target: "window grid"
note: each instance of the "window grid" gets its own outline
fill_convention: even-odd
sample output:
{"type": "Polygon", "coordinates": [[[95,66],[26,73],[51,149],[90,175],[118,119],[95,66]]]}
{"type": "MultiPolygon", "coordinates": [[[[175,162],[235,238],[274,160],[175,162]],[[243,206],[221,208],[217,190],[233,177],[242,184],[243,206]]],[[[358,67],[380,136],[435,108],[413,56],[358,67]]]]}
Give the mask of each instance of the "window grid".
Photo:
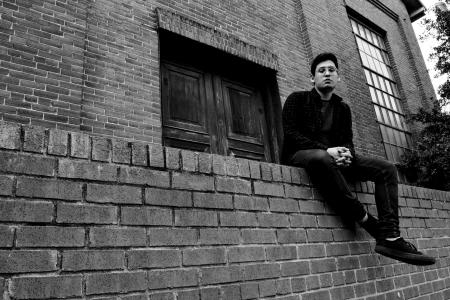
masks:
{"type": "Polygon", "coordinates": [[[351,24],[358,48],[364,70],[366,81],[368,85],[382,137],[387,157],[391,161],[398,162],[406,149],[410,149],[411,139],[409,131],[405,121],[405,116],[401,106],[399,95],[397,87],[390,64],[388,54],[384,40],[382,36],[365,25],[353,19],[350,19],[351,24]]]}

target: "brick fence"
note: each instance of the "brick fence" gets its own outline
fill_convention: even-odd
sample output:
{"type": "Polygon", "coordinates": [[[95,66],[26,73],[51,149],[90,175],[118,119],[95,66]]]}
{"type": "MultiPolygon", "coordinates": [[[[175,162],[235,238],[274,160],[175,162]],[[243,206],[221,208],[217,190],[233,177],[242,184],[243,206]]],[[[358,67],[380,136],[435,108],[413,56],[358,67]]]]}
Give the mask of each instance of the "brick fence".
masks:
{"type": "MultiPolygon", "coordinates": [[[[416,243],[420,249],[438,258],[438,263],[427,268],[402,264],[373,253],[374,242],[361,229],[347,230],[341,221],[322,201],[302,169],[202,153],[197,153],[135,142],[128,142],[70,132],[0,123],[0,293],[4,299],[53,299],[57,298],[84,299],[318,299],[450,299],[450,242],[450,193],[400,185],[400,211],[403,234],[416,243]]],[[[355,183],[354,190],[359,198],[373,212],[373,182],[355,183]]]]}

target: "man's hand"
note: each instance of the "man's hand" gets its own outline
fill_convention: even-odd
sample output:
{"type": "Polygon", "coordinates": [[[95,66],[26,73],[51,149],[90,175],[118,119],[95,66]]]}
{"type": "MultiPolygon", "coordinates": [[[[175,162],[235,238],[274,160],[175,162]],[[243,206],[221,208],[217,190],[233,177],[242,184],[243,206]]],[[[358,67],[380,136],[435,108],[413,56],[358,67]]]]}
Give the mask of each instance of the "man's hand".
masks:
{"type": "Polygon", "coordinates": [[[353,158],[349,149],[345,147],[335,147],[331,148],[327,149],[328,154],[334,158],[335,162],[338,166],[346,167],[350,165],[352,161],[352,157],[353,158]]]}

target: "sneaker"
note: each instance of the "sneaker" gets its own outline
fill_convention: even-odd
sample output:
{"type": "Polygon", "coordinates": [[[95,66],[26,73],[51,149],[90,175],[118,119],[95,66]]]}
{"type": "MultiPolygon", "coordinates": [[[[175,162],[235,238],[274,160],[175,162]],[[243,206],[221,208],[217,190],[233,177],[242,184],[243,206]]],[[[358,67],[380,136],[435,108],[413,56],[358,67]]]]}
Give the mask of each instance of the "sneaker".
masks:
{"type": "Polygon", "coordinates": [[[378,231],[378,219],[377,219],[373,216],[370,214],[368,214],[368,218],[365,223],[360,223],[360,226],[366,230],[373,238],[378,239],[379,232],[378,231]]]}
{"type": "Polygon", "coordinates": [[[431,265],[436,262],[434,258],[426,255],[418,251],[416,247],[412,243],[405,241],[402,237],[394,241],[382,240],[378,240],[376,244],[375,251],[380,254],[406,263],[414,265],[431,265]]]}

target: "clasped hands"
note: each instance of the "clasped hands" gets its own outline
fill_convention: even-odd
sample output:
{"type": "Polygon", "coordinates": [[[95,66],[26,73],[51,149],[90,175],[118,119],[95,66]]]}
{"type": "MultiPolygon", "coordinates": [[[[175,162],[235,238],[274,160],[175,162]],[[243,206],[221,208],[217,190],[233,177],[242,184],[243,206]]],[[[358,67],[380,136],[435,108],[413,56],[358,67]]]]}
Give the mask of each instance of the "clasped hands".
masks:
{"type": "Polygon", "coordinates": [[[337,166],[346,167],[350,165],[353,157],[349,149],[345,147],[331,147],[333,148],[329,148],[326,150],[329,155],[333,158],[337,166]]]}

